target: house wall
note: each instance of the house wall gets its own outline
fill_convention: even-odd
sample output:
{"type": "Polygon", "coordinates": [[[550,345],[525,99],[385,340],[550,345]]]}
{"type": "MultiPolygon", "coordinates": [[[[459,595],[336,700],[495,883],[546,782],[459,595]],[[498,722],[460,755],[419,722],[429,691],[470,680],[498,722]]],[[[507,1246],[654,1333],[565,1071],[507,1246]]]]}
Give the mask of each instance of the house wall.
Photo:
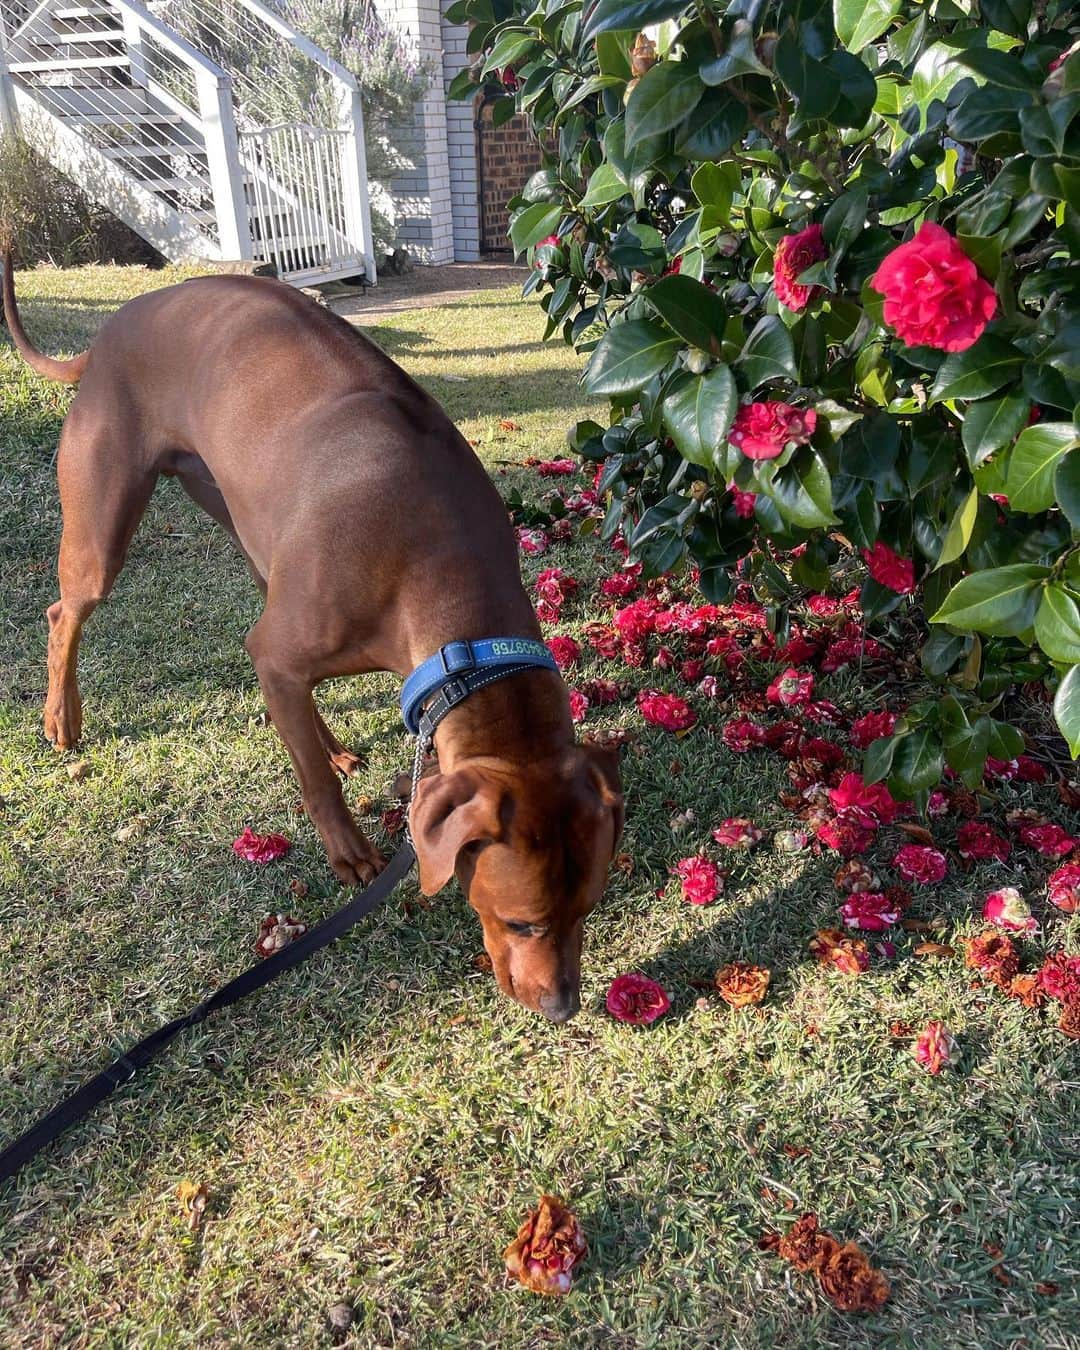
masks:
{"type": "Polygon", "coordinates": [[[378,0],[379,11],[413,41],[421,59],[436,71],[427,94],[416,107],[411,123],[403,129],[402,148],[413,166],[394,180],[391,187],[401,240],[417,263],[429,264],[476,260],[480,256],[478,187],[473,109],[468,102],[447,101],[445,94],[449,83],[469,61],[466,51],[467,28],[447,23],[442,15],[450,0],[378,0]]]}

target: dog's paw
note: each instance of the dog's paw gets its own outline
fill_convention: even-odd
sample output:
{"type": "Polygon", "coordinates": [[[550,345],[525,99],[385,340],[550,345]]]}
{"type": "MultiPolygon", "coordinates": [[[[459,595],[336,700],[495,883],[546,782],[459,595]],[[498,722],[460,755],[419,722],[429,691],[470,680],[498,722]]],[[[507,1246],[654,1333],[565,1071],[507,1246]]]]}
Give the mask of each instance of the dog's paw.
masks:
{"type": "Polygon", "coordinates": [[[364,766],[364,760],[354,753],[344,749],[340,749],[336,752],[330,753],[329,757],[332,765],[341,775],[347,778],[360,771],[364,766]]]}
{"type": "Polygon", "coordinates": [[[74,702],[62,699],[55,703],[47,703],[43,712],[43,728],[46,739],[59,751],[75,748],[81,737],[82,723],[81,706],[77,698],[74,702]]]}

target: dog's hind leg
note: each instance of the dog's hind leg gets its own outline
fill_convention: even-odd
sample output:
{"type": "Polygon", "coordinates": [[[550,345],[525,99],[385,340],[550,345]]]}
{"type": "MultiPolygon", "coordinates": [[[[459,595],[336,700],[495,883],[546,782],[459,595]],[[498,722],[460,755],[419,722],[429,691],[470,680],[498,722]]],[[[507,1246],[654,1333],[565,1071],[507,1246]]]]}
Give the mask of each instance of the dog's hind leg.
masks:
{"type": "Polygon", "coordinates": [[[386,863],[357,825],[346,804],[320,731],[311,691],[319,679],[308,656],[296,643],[297,625],[271,597],[263,614],[248,634],[246,644],[257,673],[270,716],[292,759],[300,783],[306,812],[320,834],[335,874],[347,885],[368,884],[386,863]]]}
{"type": "Polygon", "coordinates": [[[125,445],[114,410],[101,416],[76,399],[62,430],[57,468],[64,525],[58,563],[60,599],[48,608],[48,690],[44,710],[44,734],[60,750],[76,745],[81,735],[82,708],[77,676],[77,662],[82,629],[90,614],[109,594],[123,566],[129,545],[152,493],[158,474],[140,464],[137,447],[125,445]]]}

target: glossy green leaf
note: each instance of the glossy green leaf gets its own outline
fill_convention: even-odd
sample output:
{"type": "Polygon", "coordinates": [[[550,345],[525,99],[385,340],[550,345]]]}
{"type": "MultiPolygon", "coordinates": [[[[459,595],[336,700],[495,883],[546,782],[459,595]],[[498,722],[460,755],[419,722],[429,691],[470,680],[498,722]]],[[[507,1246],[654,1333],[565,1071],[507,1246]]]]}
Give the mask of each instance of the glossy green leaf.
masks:
{"type": "Polygon", "coordinates": [[[690,376],[665,397],[662,410],[664,424],[680,453],[690,462],[703,467],[712,467],[717,448],[724,445],[738,406],[738,396],[733,377],[726,366],[717,366],[701,376],[690,376]]]}
{"type": "Polygon", "coordinates": [[[751,392],[770,380],[782,378],[796,380],[798,375],[792,340],[789,332],[780,319],[774,316],[766,316],[760,320],[751,333],[736,363],[751,392]]]}
{"type": "Polygon", "coordinates": [[[1060,684],[1053,705],[1055,719],[1069,747],[1073,759],[1080,757],[1080,665],[1073,665],[1065,675],[1060,684]]]}
{"type": "Polygon", "coordinates": [[[484,63],[483,74],[500,71],[511,66],[538,44],[536,34],[529,30],[507,30],[500,34],[484,63]]]}
{"type": "Polygon", "coordinates": [[[964,411],[962,440],[970,466],[975,469],[990,456],[1013,442],[1027,424],[1031,406],[1030,400],[1021,394],[1011,394],[1002,398],[972,403],[964,411]]]}
{"type": "Polygon", "coordinates": [[[748,125],[748,114],[745,105],[723,89],[708,89],[676,136],[676,153],[692,160],[713,160],[720,157],[741,139],[748,125]]]}
{"type": "Polygon", "coordinates": [[[639,390],[672,359],[681,344],[680,339],[652,321],[634,320],[613,325],[604,336],[591,357],[584,379],[585,387],[590,394],[623,394],[639,390]]]}
{"type": "Polygon", "coordinates": [[[1043,652],[1053,660],[1073,664],[1080,663],[1080,611],[1075,594],[1059,581],[1045,587],[1035,618],[1035,637],[1043,652]]]}
{"type": "Polygon", "coordinates": [[[935,788],[940,781],[944,768],[944,758],[941,744],[936,730],[930,727],[923,727],[900,738],[893,758],[888,781],[890,790],[902,798],[909,798],[918,791],[935,788]]]}
{"type": "Polygon", "coordinates": [[[604,162],[595,170],[590,178],[587,191],[580,204],[583,209],[601,207],[617,200],[628,192],[627,186],[613,165],[604,162]]]}
{"type": "Polygon", "coordinates": [[[974,487],[958,508],[946,532],[941,551],[935,565],[935,570],[960,558],[965,551],[972,536],[978,513],[979,493],[974,487]]]}
{"type": "Polygon", "coordinates": [[[1055,472],[1054,483],[1054,492],[1055,498],[1074,530],[1080,530],[1080,454],[1068,453],[1059,463],[1055,472]]]}
{"type": "Polygon", "coordinates": [[[702,96],[704,89],[696,69],[687,61],[660,61],[647,71],[633,91],[626,108],[626,141],[628,146],[636,141],[653,137],[672,128],[692,112],[702,96]]]}
{"type": "Polygon", "coordinates": [[[662,278],[647,289],[646,300],[664,322],[690,345],[718,356],[727,318],[726,307],[716,292],[701,282],[680,274],[662,278]]]}
{"type": "Polygon", "coordinates": [[[753,26],[744,19],[739,19],[733,25],[727,37],[724,51],[714,59],[703,64],[700,69],[700,78],[708,86],[718,86],[740,76],[754,74],[769,76],[771,73],[758,57],[754,39],[753,26]]]}
{"type": "Polygon", "coordinates": [[[965,578],[952,589],[941,607],[931,618],[932,623],[945,623],[960,629],[977,631],[994,636],[1017,636],[1032,627],[1040,595],[1041,584],[1049,574],[1049,568],[1033,564],[1015,564],[979,571],[965,578]]]}
{"type": "Polygon", "coordinates": [[[1040,422],[1022,432],[1011,452],[1006,480],[1006,492],[1012,510],[1034,513],[1046,510],[1054,501],[1055,471],[1063,457],[1079,443],[1074,424],[1040,422]]]}
{"type": "Polygon", "coordinates": [[[833,0],[834,24],[838,38],[850,52],[857,53],[880,37],[903,10],[903,0],[833,0]]]}
{"type": "Polygon", "coordinates": [[[996,336],[986,335],[965,351],[949,354],[939,368],[932,389],[932,399],[939,401],[947,399],[981,399],[993,393],[1018,376],[1024,358],[1022,353],[1010,343],[996,336]]]}
{"type": "Polygon", "coordinates": [[[685,7],[685,0],[598,0],[584,25],[583,34],[586,39],[608,31],[638,31],[645,27],[676,15],[685,7]]]}
{"type": "Polygon", "coordinates": [[[555,232],[563,214],[563,207],[559,204],[552,205],[546,202],[538,202],[526,207],[514,215],[509,228],[510,239],[517,257],[527,249],[555,232]]]}

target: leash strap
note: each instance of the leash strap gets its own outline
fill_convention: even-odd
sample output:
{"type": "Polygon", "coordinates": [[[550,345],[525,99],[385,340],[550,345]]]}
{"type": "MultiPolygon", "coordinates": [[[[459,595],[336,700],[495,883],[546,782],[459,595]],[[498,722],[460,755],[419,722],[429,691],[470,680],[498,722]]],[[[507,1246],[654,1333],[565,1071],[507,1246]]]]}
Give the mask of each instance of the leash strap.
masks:
{"type": "Polygon", "coordinates": [[[373,883],[345,906],[285,948],[234,978],[186,1015],[176,1019],[144,1038],[72,1094],[0,1153],[0,1181],[7,1180],[51,1142],[83,1118],[155,1057],[181,1032],[206,1020],[211,1014],[241,1001],[344,935],[354,925],[384,902],[413,866],[416,856],[411,841],[404,843],[373,883]]]}

